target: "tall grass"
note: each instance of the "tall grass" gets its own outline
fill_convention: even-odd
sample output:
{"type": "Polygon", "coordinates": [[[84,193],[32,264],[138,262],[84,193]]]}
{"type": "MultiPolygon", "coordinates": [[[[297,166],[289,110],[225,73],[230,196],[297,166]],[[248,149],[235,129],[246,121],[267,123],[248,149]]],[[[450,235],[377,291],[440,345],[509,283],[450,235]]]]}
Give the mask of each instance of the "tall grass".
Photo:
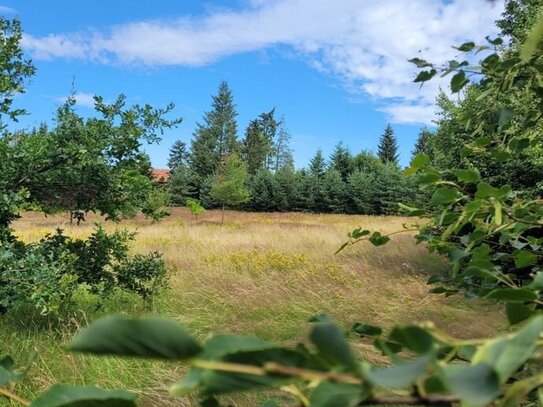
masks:
{"type": "MultiPolygon", "coordinates": [[[[428,254],[423,246],[414,246],[412,236],[398,235],[388,246],[375,248],[368,244],[360,244],[334,256],[335,251],[346,238],[346,233],[357,226],[388,232],[399,230],[405,218],[334,215],[226,213],[226,223],[220,226],[220,212],[210,211],[196,219],[183,209],[175,209],[170,217],[157,224],[137,217],[118,224],[106,223],[106,229],[126,228],[139,232],[132,249],[136,252],[161,251],[171,271],[170,288],[156,299],[150,312],[165,315],[180,321],[201,339],[217,331],[259,336],[291,345],[303,339],[307,329],[307,319],[315,314],[327,313],[347,328],[356,321],[389,326],[396,323],[428,320],[460,337],[486,336],[503,326],[503,318],[492,306],[474,305],[458,297],[445,298],[429,294],[425,282],[428,276],[447,267],[441,258],[428,254]]],[[[77,327],[104,314],[115,313],[138,315],[148,312],[138,300],[126,295],[117,295],[98,311],[81,299],[80,313],[61,324],[51,324],[25,314],[0,317],[0,339],[2,353],[9,353],[24,362],[34,351],[36,356],[32,369],[21,390],[29,397],[56,382],[130,388],[141,392],[145,405],[169,405],[167,385],[182,376],[183,367],[173,364],[109,358],[84,357],[67,352],[66,345],[77,327]]],[[[61,226],[69,235],[82,237],[91,234],[93,218],[81,226],[71,225],[61,216],[45,218],[37,213],[28,213],[15,224],[16,234],[26,241],[33,241],[61,226]]],[[[366,358],[379,362],[381,358],[369,348],[354,342],[366,358]]],[[[237,405],[251,405],[255,399],[237,398],[232,401],[237,405]]],[[[192,405],[188,398],[174,405],[192,405]]]]}

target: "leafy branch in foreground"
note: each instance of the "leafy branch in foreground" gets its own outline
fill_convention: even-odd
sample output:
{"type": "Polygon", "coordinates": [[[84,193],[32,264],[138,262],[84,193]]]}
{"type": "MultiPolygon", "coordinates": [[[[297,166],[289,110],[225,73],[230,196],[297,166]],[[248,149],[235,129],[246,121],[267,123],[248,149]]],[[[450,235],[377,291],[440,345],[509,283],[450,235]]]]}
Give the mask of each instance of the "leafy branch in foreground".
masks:
{"type": "MultiPolygon", "coordinates": [[[[453,171],[440,171],[432,167],[431,157],[424,154],[416,156],[405,174],[414,178],[419,186],[432,192],[429,204],[424,208],[400,204],[400,208],[408,215],[419,217],[416,239],[418,243],[425,243],[430,251],[446,255],[452,264],[450,271],[430,277],[429,284],[439,284],[430,292],[450,295],[461,292],[470,297],[479,297],[505,302],[508,320],[514,325],[539,312],[543,307],[543,205],[541,196],[528,199],[508,185],[494,185],[482,175],[484,171],[476,166],[473,157],[486,156],[496,166],[530,148],[540,148],[543,143],[541,120],[543,113],[543,46],[540,17],[525,44],[486,56],[477,69],[482,78],[481,82],[470,85],[479,89],[481,109],[466,112],[462,120],[464,127],[473,129],[473,141],[463,147],[463,167],[453,171]]],[[[388,236],[359,228],[349,234],[349,240],[340,250],[361,240],[368,240],[375,245],[381,245],[389,240],[388,236]]],[[[448,69],[442,68],[443,75],[455,74],[451,80],[451,91],[458,92],[470,81],[458,85],[459,76],[465,77],[466,62],[450,61],[448,69]]],[[[459,51],[466,53],[488,49],[488,45],[479,47],[470,42],[457,47],[459,51]]],[[[437,68],[426,61],[416,58],[410,61],[422,68],[430,67],[437,72],[437,68]]],[[[432,79],[428,73],[416,78],[420,83],[432,79]]],[[[486,39],[494,46],[500,46],[502,41],[486,39]]]]}

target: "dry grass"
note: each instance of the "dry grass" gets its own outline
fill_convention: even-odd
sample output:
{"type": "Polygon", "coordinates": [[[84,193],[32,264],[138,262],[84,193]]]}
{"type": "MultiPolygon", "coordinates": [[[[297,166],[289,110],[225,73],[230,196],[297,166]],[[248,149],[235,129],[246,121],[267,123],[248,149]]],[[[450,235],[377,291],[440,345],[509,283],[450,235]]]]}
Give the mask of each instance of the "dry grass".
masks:
{"type": "MultiPolygon", "coordinates": [[[[307,327],[306,320],[314,314],[328,313],[346,327],[357,321],[389,326],[395,323],[429,320],[456,336],[463,337],[486,336],[503,326],[503,317],[489,305],[469,303],[458,297],[445,298],[429,294],[425,279],[445,265],[440,258],[428,255],[423,246],[414,246],[411,236],[397,235],[391,244],[377,249],[365,243],[348,248],[337,256],[333,253],[346,238],[346,233],[357,226],[388,232],[399,230],[405,218],[333,215],[226,213],[226,225],[220,225],[220,212],[210,211],[196,219],[182,209],[175,209],[171,217],[157,224],[141,219],[128,220],[119,225],[107,224],[105,229],[126,228],[139,231],[134,251],[161,251],[171,269],[171,289],[157,300],[154,311],[168,315],[184,323],[201,338],[215,332],[232,332],[248,335],[255,335],[289,344],[304,339],[307,327]]],[[[97,382],[106,386],[124,386],[138,388],[145,371],[144,387],[150,405],[165,404],[163,383],[179,377],[182,369],[170,365],[108,359],[83,358],[67,354],[49,332],[20,329],[11,335],[23,340],[20,345],[7,347],[13,354],[23,355],[35,346],[44,354],[37,362],[37,381],[26,385],[30,393],[53,382],[55,378],[78,383],[97,382]]],[[[26,241],[36,240],[57,227],[62,227],[71,236],[87,236],[92,230],[92,222],[79,226],[70,226],[63,217],[46,217],[30,212],[15,224],[16,233],[26,241]]],[[[112,302],[103,312],[141,313],[141,307],[136,303],[120,299],[112,302]]],[[[0,321],[0,339],[6,342],[15,323],[13,319],[0,321]]],[[[368,358],[379,358],[363,347],[359,347],[368,358]]],[[[241,404],[251,404],[246,398],[241,404]]],[[[60,333],[66,341],[68,335],[60,333]]]]}

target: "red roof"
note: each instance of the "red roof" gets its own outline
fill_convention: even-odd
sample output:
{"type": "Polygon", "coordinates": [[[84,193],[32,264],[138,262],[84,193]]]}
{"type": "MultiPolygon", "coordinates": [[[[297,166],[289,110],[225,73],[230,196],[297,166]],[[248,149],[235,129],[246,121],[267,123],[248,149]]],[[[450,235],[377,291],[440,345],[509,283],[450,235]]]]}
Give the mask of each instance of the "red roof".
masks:
{"type": "Polygon", "coordinates": [[[171,173],[169,169],[159,169],[153,168],[152,171],[153,178],[157,181],[166,181],[170,179],[171,173]]]}

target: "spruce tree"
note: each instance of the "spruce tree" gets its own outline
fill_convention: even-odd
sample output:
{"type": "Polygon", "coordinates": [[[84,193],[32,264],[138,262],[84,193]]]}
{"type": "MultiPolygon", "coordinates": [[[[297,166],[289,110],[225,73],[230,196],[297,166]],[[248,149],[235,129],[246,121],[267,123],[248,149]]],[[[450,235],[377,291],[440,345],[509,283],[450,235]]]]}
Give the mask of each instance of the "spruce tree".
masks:
{"type": "Polygon", "coordinates": [[[179,166],[186,165],[188,158],[188,153],[187,148],[185,143],[179,140],[175,141],[170,150],[168,162],[168,166],[172,172],[179,166]]]}
{"type": "Polygon", "coordinates": [[[414,149],[412,152],[412,159],[419,154],[427,154],[431,159],[432,155],[431,140],[433,133],[426,128],[422,128],[420,132],[416,141],[414,149]]]}
{"type": "Polygon", "coordinates": [[[215,173],[222,159],[239,151],[239,144],[237,138],[237,124],[235,119],[237,114],[233,100],[232,92],[224,80],[219,87],[218,94],[212,97],[212,109],[204,114],[203,123],[198,123],[191,146],[191,154],[189,160],[191,170],[197,175],[200,185],[205,178],[215,173]]]}
{"type": "Polygon", "coordinates": [[[389,123],[385,129],[383,134],[380,139],[378,149],[378,156],[383,163],[386,164],[390,163],[397,166],[399,157],[398,154],[398,150],[397,141],[392,128],[389,123]]]}
{"type": "Polygon", "coordinates": [[[309,173],[313,176],[319,178],[323,177],[326,172],[326,161],[323,155],[322,150],[319,149],[316,153],[314,157],[310,160],[309,167],[309,173]]]}
{"type": "Polygon", "coordinates": [[[243,145],[243,158],[247,165],[248,174],[252,175],[256,174],[260,169],[265,167],[266,159],[269,149],[267,141],[262,129],[261,122],[257,119],[250,122],[247,128],[243,145]]]}
{"type": "Polygon", "coordinates": [[[330,158],[330,169],[337,170],[341,176],[342,181],[346,181],[350,175],[353,171],[354,167],[353,157],[347,148],[343,144],[343,142],[339,142],[336,146],[330,158]]]}

